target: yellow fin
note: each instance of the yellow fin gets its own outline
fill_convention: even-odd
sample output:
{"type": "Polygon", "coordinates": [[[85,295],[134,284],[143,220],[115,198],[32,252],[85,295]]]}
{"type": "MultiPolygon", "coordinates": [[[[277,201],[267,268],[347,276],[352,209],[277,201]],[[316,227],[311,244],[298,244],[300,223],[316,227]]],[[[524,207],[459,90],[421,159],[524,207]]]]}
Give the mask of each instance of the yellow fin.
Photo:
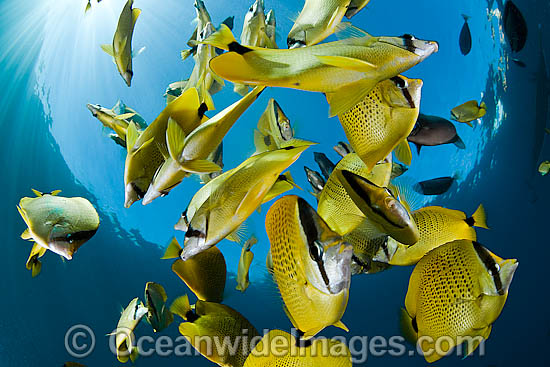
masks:
{"type": "Polygon", "coordinates": [[[122,114],[115,116],[116,119],[121,120],[126,120],[131,118],[137,114],[134,112],[132,113],[128,113],[122,114]]]}
{"type": "Polygon", "coordinates": [[[133,8],[132,11],[132,17],[133,25],[134,27],[136,23],[138,18],[141,13],[141,9],[137,8],[133,8]]]}
{"type": "Polygon", "coordinates": [[[31,189],[34,194],[38,197],[44,196],[43,195],[43,193],[37,190],[33,189],[31,189]]]}
{"type": "Polygon", "coordinates": [[[27,229],[29,228],[25,229],[23,233],[21,234],[21,238],[25,240],[32,240],[32,237],[31,237],[29,229],[27,229]]]}
{"type": "Polygon", "coordinates": [[[111,56],[114,57],[114,53],[112,44],[104,44],[100,45],[101,49],[106,53],[111,56]]]}
{"type": "Polygon", "coordinates": [[[487,108],[486,103],[482,101],[479,106],[480,109],[482,109],[486,110],[487,108]]]}
{"type": "Polygon", "coordinates": [[[33,278],[40,274],[42,265],[41,261],[37,260],[32,264],[31,268],[31,272],[32,278],[33,278]]]}
{"type": "Polygon", "coordinates": [[[291,174],[290,171],[288,171],[282,174],[285,177],[287,182],[288,182],[293,186],[298,189],[303,191],[303,189],[295,183],[291,174]]]}
{"type": "Polygon", "coordinates": [[[177,315],[184,319],[186,319],[186,315],[191,309],[188,296],[186,293],[185,295],[181,296],[174,300],[171,306],[170,305],[170,310],[172,313],[177,315]]]}
{"type": "Polygon", "coordinates": [[[182,250],[182,248],[175,237],[171,240],[171,241],[164,254],[161,258],[162,259],[168,259],[179,258],[182,250]]]}
{"type": "Polygon", "coordinates": [[[189,50],[185,50],[181,51],[181,57],[182,61],[186,60],[188,57],[192,55],[193,51],[192,49],[187,49],[189,50]]]}
{"type": "Polygon", "coordinates": [[[129,356],[132,363],[136,363],[135,362],[139,356],[139,351],[137,346],[134,346],[132,349],[132,351],[129,356]]]}
{"type": "Polygon", "coordinates": [[[375,65],[366,61],[355,58],[348,57],[342,56],[316,56],[323,64],[332,66],[344,69],[352,70],[360,72],[372,72],[379,68],[375,65]]]}
{"type": "Polygon", "coordinates": [[[363,79],[359,81],[342,87],[335,92],[326,94],[327,100],[330,105],[330,111],[329,115],[330,117],[343,114],[347,112],[364,99],[367,94],[376,86],[376,80],[372,79],[363,79]]]}
{"type": "Polygon", "coordinates": [[[471,218],[473,219],[473,226],[486,229],[490,229],[489,228],[486,221],[487,219],[485,210],[482,204],[480,204],[476,211],[473,214],[471,218]]]}
{"type": "Polygon", "coordinates": [[[179,162],[182,169],[185,171],[192,173],[208,173],[220,171],[223,169],[220,166],[210,161],[206,160],[192,160],[190,161],[179,162]]]}
{"type": "Polygon", "coordinates": [[[405,339],[412,344],[416,344],[418,337],[417,332],[413,329],[412,319],[408,313],[404,308],[401,308],[400,313],[400,329],[402,334],[405,339]]]}
{"type": "Polygon", "coordinates": [[[237,42],[231,31],[227,25],[221,24],[217,32],[213,33],[210,37],[200,43],[206,44],[225,50],[229,50],[229,44],[234,43],[232,42],[238,43],[237,42]]]}
{"type": "Polygon", "coordinates": [[[410,166],[410,165],[412,161],[412,154],[409,143],[408,143],[407,139],[403,139],[397,146],[394,150],[396,158],[402,163],[408,166],[410,166]]]}
{"type": "Polygon", "coordinates": [[[51,196],[56,196],[63,191],[59,190],[55,190],[51,192],[50,193],[51,196]]]}
{"type": "Polygon", "coordinates": [[[169,154],[171,158],[177,161],[183,150],[184,146],[184,142],[186,137],[185,133],[181,127],[176,121],[171,118],[169,118],[168,124],[166,132],[166,138],[168,150],[169,154]]]}
{"type": "Polygon", "coordinates": [[[129,152],[131,151],[131,150],[134,146],[139,136],[135,123],[131,122],[130,122],[127,129],[126,138],[126,147],[129,152]]]}
{"type": "Polygon", "coordinates": [[[347,332],[349,332],[349,330],[345,324],[341,321],[339,321],[332,325],[343,330],[347,332]]]}
{"type": "Polygon", "coordinates": [[[225,238],[233,242],[240,243],[241,243],[242,239],[246,236],[246,226],[245,222],[243,222],[231,233],[225,238]]]}

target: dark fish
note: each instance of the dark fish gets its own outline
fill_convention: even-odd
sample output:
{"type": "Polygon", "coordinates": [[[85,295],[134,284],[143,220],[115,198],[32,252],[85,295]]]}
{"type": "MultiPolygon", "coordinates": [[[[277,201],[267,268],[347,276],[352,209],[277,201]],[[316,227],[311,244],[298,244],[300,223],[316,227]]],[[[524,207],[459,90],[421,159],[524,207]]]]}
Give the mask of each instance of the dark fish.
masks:
{"type": "Polygon", "coordinates": [[[326,183],[326,182],[321,175],[321,174],[316,171],[312,170],[305,166],[304,165],[304,170],[305,170],[308,181],[310,184],[313,190],[313,195],[317,198],[318,198],[324,187],[326,183]]]}
{"type": "Polygon", "coordinates": [[[469,16],[462,14],[462,16],[464,19],[464,23],[460,34],[459,41],[460,48],[463,55],[467,55],[470,52],[472,44],[471,34],[468,23],[469,16]]]}
{"type": "Polygon", "coordinates": [[[342,157],[344,157],[348,154],[354,152],[354,151],[348,143],[340,141],[337,145],[332,148],[342,157]]]}
{"type": "Polygon", "coordinates": [[[503,24],[504,32],[512,51],[517,52],[523,49],[527,38],[528,32],[526,21],[518,8],[512,1],[508,0],[505,5],[503,16],[503,24]]]}
{"type": "Polygon", "coordinates": [[[314,158],[318,165],[321,170],[321,172],[325,178],[325,179],[329,180],[328,179],[335,167],[335,165],[324,153],[314,152],[314,158]]]}
{"type": "Polygon", "coordinates": [[[512,61],[517,65],[524,68],[526,67],[526,64],[522,61],[516,58],[512,58],[512,61]]]}
{"type": "Polygon", "coordinates": [[[453,123],[441,117],[419,114],[415,127],[409,136],[407,141],[414,143],[416,146],[419,154],[422,146],[434,146],[452,143],[460,149],[465,149],[465,144],[458,135],[455,127],[453,123]]]}
{"type": "Polygon", "coordinates": [[[417,192],[424,195],[440,195],[448,191],[451,186],[456,179],[453,177],[439,177],[441,178],[436,178],[429,180],[419,182],[413,185],[413,189],[417,192]]]}

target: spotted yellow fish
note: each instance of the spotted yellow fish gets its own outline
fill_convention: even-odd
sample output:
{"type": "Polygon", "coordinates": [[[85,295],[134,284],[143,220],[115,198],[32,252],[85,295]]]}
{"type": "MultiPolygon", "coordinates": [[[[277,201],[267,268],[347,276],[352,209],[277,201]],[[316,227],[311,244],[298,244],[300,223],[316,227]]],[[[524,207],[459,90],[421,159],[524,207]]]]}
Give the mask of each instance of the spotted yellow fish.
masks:
{"type": "Polygon", "coordinates": [[[341,321],[348,302],[351,270],[352,247],[343,241],[341,236],[331,230],[311,206],[304,200],[296,196],[290,195],[277,200],[268,211],[266,218],[266,229],[270,242],[273,267],[273,274],[285,306],[286,313],[293,325],[298,329],[305,339],[309,339],[331,324],[347,331],[346,327],[341,321]]]}
{"type": "MultiPolygon", "coordinates": [[[[409,79],[402,76],[397,76],[381,82],[358,104],[348,112],[338,116],[352,148],[371,170],[377,162],[385,158],[402,142],[408,147],[406,140],[413,129],[419,113],[422,83],[420,79],[409,79]]],[[[402,156],[397,159],[403,160],[402,156]]],[[[410,164],[410,161],[403,163],[410,164]]]]}
{"type": "MultiPolygon", "coordinates": [[[[172,271],[182,279],[189,288],[196,296],[200,300],[212,302],[222,302],[226,281],[226,276],[227,272],[226,263],[223,255],[217,247],[214,246],[185,261],[178,259],[172,265],[172,271]]],[[[175,237],[169,245],[162,259],[166,259],[179,258],[181,253],[182,249],[175,237]]]]}
{"type": "Polygon", "coordinates": [[[480,205],[471,217],[467,217],[464,212],[459,211],[436,206],[425,207],[413,212],[412,216],[416,224],[420,234],[418,242],[411,246],[404,245],[392,239],[388,239],[388,242],[380,249],[375,257],[375,260],[385,262],[392,265],[403,265],[403,266],[416,264],[423,256],[431,250],[448,242],[462,239],[475,241],[477,237],[474,227],[478,227],[488,229],[486,221],[486,214],[483,205],[480,205]]]}
{"type": "Polygon", "coordinates": [[[367,179],[379,186],[388,186],[391,173],[391,162],[385,161],[376,165],[372,171],[368,169],[365,164],[356,153],[350,153],[345,156],[336,166],[333,172],[329,177],[319,197],[318,213],[327,223],[332,229],[341,235],[345,235],[351,231],[364,221],[365,216],[352,199],[338,177],[337,172],[343,170],[347,170],[367,179]]]}
{"type": "Polygon", "coordinates": [[[182,317],[186,321],[179,325],[179,331],[199,353],[209,360],[221,366],[228,367],[242,367],[254,344],[251,343],[260,335],[256,329],[242,314],[228,306],[213,302],[197,301],[193,309],[190,305],[187,294],[175,300],[171,307],[172,312],[182,317]],[[231,346],[235,346],[235,352],[231,352],[226,343],[231,346]],[[204,338],[210,338],[211,343],[205,343],[204,338]]]}
{"type": "Polygon", "coordinates": [[[273,367],[311,367],[315,366],[324,367],[352,367],[352,362],[351,354],[345,343],[332,339],[323,338],[314,340],[308,345],[300,345],[298,340],[290,334],[281,330],[272,330],[261,339],[250,354],[244,364],[244,367],[264,367],[268,366],[273,367]]]}
{"type": "Polygon", "coordinates": [[[443,357],[454,347],[465,341],[464,337],[473,337],[465,345],[468,356],[475,350],[481,341],[489,337],[493,324],[501,313],[508,295],[508,290],[518,263],[515,259],[503,259],[494,254],[478,243],[467,240],[450,242],[431,251],[418,262],[410,278],[408,290],[405,301],[406,310],[402,310],[402,324],[405,335],[418,342],[427,362],[432,363],[443,357]]]}
{"type": "Polygon", "coordinates": [[[487,108],[485,102],[481,102],[480,104],[475,100],[471,100],[460,105],[456,107],[451,110],[451,118],[456,121],[465,123],[472,127],[471,121],[478,119],[482,117],[486,114],[487,108]]]}

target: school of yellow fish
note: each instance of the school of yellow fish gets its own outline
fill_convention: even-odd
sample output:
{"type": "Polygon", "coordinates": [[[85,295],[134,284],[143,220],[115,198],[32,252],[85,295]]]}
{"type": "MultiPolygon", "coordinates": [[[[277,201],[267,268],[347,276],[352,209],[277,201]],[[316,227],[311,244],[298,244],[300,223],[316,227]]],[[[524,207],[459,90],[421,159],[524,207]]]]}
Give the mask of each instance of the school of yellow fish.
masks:
{"type": "MultiPolygon", "coordinates": [[[[174,259],[172,270],[198,298],[193,306],[186,294],[169,303],[163,286],[149,281],[145,286],[144,302],[136,296],[122,312],[117,327],[133,331],[144,317],[156,333],[180,317],[179,331],[204,357],[221,366],[352,366],[352,359],[346,346],[335,340],[324,341],[343,351],[337,355],[321,356],[311,352],[312,346],[324,342],[314,336],[330,325],[349,331],[341,320],[349,301],[352,275],[380,272],[394,266],[414,265],[401,315],[402,332],[410,341],[442,337],[480,336],[486,340],[505,303],[518,260],[499,257],[477,242],[476,227],[488,229],[485,210],[482,204],[469,218],[463,211],[436,206],[416,208],[410,200],[410,187],[394,180],[411,165],[412,155],[408,140],[418,119],[423,81],[400,75],[438,51],[438,44],[407,34],[397,37],[371,35],[341,20],[355,16],[370,0],[307,0],[287,38],[288,49],[277,48],[275,10],[265,13],[263,0],[256,0],[246,14],[240,40],[234,38],[232,16],[215,27],[203,1],[195,0],[196,27],[181,58],[193,57],[196,66],[187,80],[171,83],[166,92],[167,105],[150,125],[133,109],[120,102],[111,109],[88,103],[88,109],[105,127],[114,131],[109,137],[126,149],[124,176],[125,208],[142,199],[143,206],[166,194],[194,174],[203,182],[174,226],[185,233],[182,246],[174,237],[162,259],[174,259]],[[269,351],[259,355],[241,348],[235,355],[194,345],[194,336],[247,337],[260,336],[256,328],[239,312],[222,304],[227,274],[226,261],[218,246],[223,239],[242,243],[244,222],[264,204],[297,187],[288,170],[314,142],[296,138],[290,121],[277,101],[270,99],[253,135],[256,152],[236,167],[226,170],[223,166],[223,140],[228,132],[268,86],[325,93],[330,116],[338,116],[349,143],[341,142],[334,149],[344,157],[336,165],[318,156],[323,175],[305,167],[317,204],[316,209],[300,196],[288,195],[278,198],[266,212],[265,225],[270,247],[266,265],[279,290],[284,311],[297,331],[296,335],[273,329],[254,348],[269,351]],[[229,81],[242,98],[209,117],[205,114],[214,108],[213,96],[229,81]],[[304,351],[298,355],[277,355],[264,345],[272,336],[280,336],[304,351]],[[340,36],[338,41],[322,42],[335,32],[340,36]]],[[[26,264],[33,277],[41,273],[41,258],[48,249],[68,260],[99,228],[99,215],[87,199],[60,197],[58,191],[47,194],[35,191],[36,198],[21,198],[18,209],[28,227],[20,237],[35,242],[26,264]]],[[[128,0],[121,12],[112,43],[100,47],[113,58],[117,70],[129,88],[133,75],[132,35],[141,11],[128,0]]],[[[251,248],[259,241],[253,236],[243,244],[239,262],[235,265],[238,291],[245,292],[250,283],[249,272],[254,256],[251,248]]],[[[487,106],[471,100],[451,110],[452,119],[469,124],[485,114],[487,106]]],[[[132,333],[116,335],[117,358],[120,362],[135,361],[139,354],[132,333]]],[[[425,354],[426,361],[433,362],[447,354],[425,354]]],[[[432,350],[432,343],[418,343],[422,351],[432,350]]],[[[539,171],[546,174],[550,165],[545,161],[539,171]]],[[[449,342],[446,353],[457,345],[449,342]]],[[[467,350],[470,355],[477,343],[467,350]]]]}

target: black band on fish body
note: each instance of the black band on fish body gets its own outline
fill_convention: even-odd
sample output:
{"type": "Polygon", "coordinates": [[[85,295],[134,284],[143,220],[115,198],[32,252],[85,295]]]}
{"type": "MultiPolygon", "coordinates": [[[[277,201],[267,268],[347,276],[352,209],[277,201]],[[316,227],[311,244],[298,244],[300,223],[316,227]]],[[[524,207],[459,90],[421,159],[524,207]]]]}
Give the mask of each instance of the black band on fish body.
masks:
{"type": "Polygon", "coordinates": [[[234,41],[229,44],[228,45],[228,50],[231,52],[235,52],[241,55],[243,55],[249,52],[253,51],[253,50],[240,44],[237,42],[234,41]]]}
{"type": "Polygon", "coordinates": [[[196,321],[196,320],[200,318],[200,316],[196,314],[196,313],[191,310],[188,310],[185,315],[185,320],[192,323],[196,321]]]}
{"type": "Polygon", "coordinates": [[[208,111],[208,107],[207,107],[206,103],[201,103],[198,110],[198,115],[201,119],[203,117],[206,111],[208,111]]]}
{"type": "Polygon", "coordinates": [[[408,51],[414,53],[416,50],[417,49],[413,42],[416,38],[413,35],[409,34],[405,34],[400,37],[403,39],[404,43],[404,45],[408,51]]]}
{"type": "Polygon", "coordinates": [[[287,41],[287,45],[289,49],[293,47],[294,45],[299,44],[301,48],[302,47],[307,46],[306,42],[301,40],[297,40],[290,38],[288,38],[287,41]]]}
{"type": "Polygon", "coordinates": [[[297,328],[293,328],[292,330],[291,328],[291,334],[295,339],[295,345],[300,348],[303,348],[310,347],[312,343],[312,339],[306,340],[304,340],[303,337],[305,333],[297,328]]]}
{"type": "Polygon", "coordinates": [[[479,243],[475,241],[472,241],[474,248],[478,255],[478,256],[485,266],[487,270],[492,277],[496,288],[499,295],[504,295],[504,291],[502,281],[500,277],[499,268],[494,259],[491,255],[488,250],[479,243]]]}
{"type": "Polygon", "coordinates": [[[354,254],[352,256],[352,261],[353,261],[360,266],[366,270],[367,273],[371,268],[371,261],[369,261],[366,263],[364,262],[360,259],[354,254]]]}
{"type": "Polygon", "coordinates": [[[469,225],[467,226],[473,227],[475,223],[475,221],[473,217],[469,217],[465,219],[465,222],[469,225]]]}
{"type": "Polygon", "coordinates": [[[418,333],[418,327],[416,317],[414,317],[413,319],[412,317],[411,324],[412,326],[414,331],[417,333],[418,333]]]}

